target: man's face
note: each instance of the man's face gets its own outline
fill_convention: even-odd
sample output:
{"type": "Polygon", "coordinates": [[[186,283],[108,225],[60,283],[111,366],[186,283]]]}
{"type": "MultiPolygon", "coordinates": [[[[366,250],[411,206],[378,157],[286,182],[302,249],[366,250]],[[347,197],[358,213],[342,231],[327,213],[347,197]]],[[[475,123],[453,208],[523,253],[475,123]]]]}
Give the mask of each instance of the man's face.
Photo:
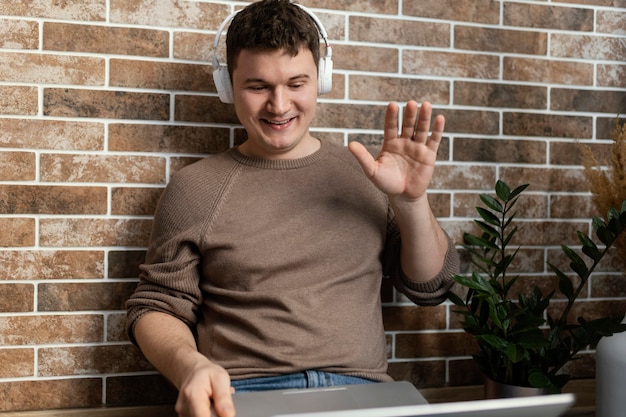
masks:
{"type": "Polygon", "coordinates": [[[317,69],[312,53],[304,46],[295,57],[281,50],[261,51],[244,49],[238,54],[236,66],[232,75],[235,112],[247,132],[248,140],[238,148],[245,155],[267,159],[293,159],[303,157],[313,153],[320,144],[309,135],[309,127],[315,114],[317,99],[317,69]]]}

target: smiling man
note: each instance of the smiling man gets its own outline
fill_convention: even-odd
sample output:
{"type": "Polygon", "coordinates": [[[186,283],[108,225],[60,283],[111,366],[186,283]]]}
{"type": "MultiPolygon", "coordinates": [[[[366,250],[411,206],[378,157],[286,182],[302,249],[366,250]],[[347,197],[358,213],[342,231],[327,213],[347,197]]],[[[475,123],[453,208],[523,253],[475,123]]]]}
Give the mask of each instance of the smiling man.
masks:
{"type": "Polygon", "coordinates": [[[263,0],[251,4],[233,17],[227,39],[228,71],[222,74],[217,68],[216,85],[223,101],[233,101],[237,116],[247,133],[246,142],[221,154],[212,155],[178,172],[167,186],[157,207],[150,246],[137,289],[127,304],[129,335],[152,363],[180,390],[176,408],[179,415],[209,417],[211,407],[222,417],[234,416],[231,392],[388,381],[386,347],[379,290],[384,276],[390,277],[396,289],[421,306],[442,303],[458,268],[458,254],[431,211],[426,194],[444,127],[444,117],[436,116],[430,136],[432,106],[411,101],[406,105],[402,126],[398,127],[399,104],[391,102],[386,111],[383,147],[375,160],[363,146],[353,142],[347,148],[318,140],[309,132],[319,94],[329,91],[330,62],[319,54],[319,38],[324,31],[313,14],[287,0],[263,0]]]}

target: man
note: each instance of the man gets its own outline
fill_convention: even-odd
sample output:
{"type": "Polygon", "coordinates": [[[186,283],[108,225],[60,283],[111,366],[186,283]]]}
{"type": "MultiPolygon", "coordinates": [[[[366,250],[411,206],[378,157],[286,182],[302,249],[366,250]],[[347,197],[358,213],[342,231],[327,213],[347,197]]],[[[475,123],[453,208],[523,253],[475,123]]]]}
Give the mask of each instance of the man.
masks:
{"type": "Polygon", "coordinates": [[[397,289],[419,304],[430,305],[442,302],[458,267],[458,257],[451,241],[440,227],[431,210],[426,196],[444,126],[443,116],[436,117],[430,138],[431,104],[408,102],[398,135],[398,105],[391,102],[386,112],[383,149],[376,159],[359,143],[351,143],[348,148],[319,141],[308,132],[315,113],[318,92],[319,32],[309,13],[286,0],[262,0],[247,7],[233,18],[227,37],[228,72],[232,81],[232,98],[238,118],[247,132],[247,140],[238,147],[190,165],[175,175],[163,194],[155,216],[152,238],[137,290],[128,302],[129,335],[155,367],[180,390],[176,408],[180,416],[209,416],[211,404],[220,417],[234,416],[231,394],[235,388],[240,391],[310,386],[313,380],[326,384],[357,383],[391,380],[387,374],[386,351],[379,292],[383,275],[389,275],[397,289]]]}

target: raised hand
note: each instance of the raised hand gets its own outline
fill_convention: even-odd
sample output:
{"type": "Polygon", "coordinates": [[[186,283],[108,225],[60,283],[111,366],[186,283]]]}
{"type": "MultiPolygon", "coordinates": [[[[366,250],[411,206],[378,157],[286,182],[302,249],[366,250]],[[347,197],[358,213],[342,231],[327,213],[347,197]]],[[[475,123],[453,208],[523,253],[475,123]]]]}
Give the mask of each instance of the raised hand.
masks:
{"type": "Polygon", "coordinates": [[[420,108],[415,101],[409,101],[406,106],[400,131],[398,131],[398,119],[399,107],[397,103],[393,102],[388,105],[385,118],[383,147],[375,160],[362,144],[355,142],[349,143],[349,149],[358,160],[366,175],[377,187],[391,198],[409,201],[420,199],[426,195],[426,191],[433,174],[437,151],[442,137],[445,123],[445,118],[441,114],[435,118],[431,135],[429,137],[429,128],[431,124],[432,110],[431,104],[425,101],[420,108]]]}

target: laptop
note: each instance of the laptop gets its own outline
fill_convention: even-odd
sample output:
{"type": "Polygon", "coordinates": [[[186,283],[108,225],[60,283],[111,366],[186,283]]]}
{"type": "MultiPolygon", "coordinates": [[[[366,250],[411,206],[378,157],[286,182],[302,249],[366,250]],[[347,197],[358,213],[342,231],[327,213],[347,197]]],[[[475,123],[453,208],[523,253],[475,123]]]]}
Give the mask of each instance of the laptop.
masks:
{"type": "Polygon", "coordinates": [[[244,393],[235,393],[233,397],[237,417],[539,417],[559,417],[574,403],[574,394],[564,394],[508,399],[470,401],[434,404],[429,404],[420,393],[411,383],[403,381],[369,384],[344,385],[321,388],[280,390],[244,393]]]}

